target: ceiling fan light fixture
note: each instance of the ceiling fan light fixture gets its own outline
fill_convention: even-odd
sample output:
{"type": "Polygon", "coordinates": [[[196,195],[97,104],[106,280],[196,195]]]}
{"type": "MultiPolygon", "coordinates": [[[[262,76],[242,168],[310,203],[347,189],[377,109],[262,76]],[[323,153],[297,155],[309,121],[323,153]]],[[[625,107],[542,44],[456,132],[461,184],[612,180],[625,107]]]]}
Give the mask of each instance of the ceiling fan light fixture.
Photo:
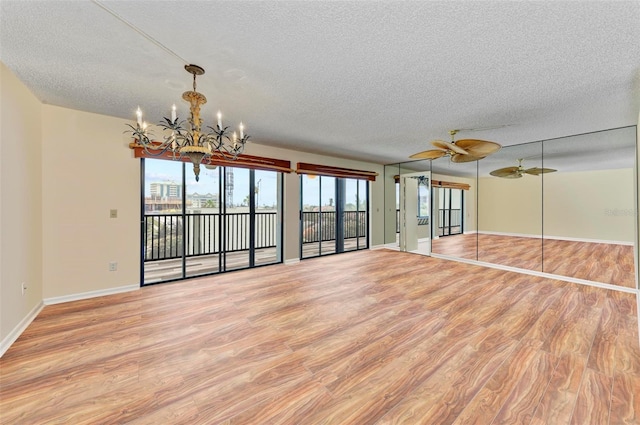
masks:
{"type": "Polygon", "coordinates": [[[459,130],[450,130],[451,142],[445,142],[441,140],[436,140],[431,142],[437,149],[428,150],[411,155],[410,158],[415,159],[437,159],[445,156],[449,156],[452,162],[460,163],[467,162],[477,161],[491,154],[496,152],[501,148],[500,144],[493,142],[475,139],[462,139],[455,142],[454,137],[459,130]]]}
{"type": "Polygon", "coordinates": [[[526,174],[537,176],[547,173],[556,172],[557,170],[549,168],[542,168],[536,167],[525,169],[522,165],[522,161],[525,159],[517,159],[518,163],[517,167],[515,166],[503,168],[491,171],[489,174],[496,177],[512,179],[518,178],[522,178],[526,174]]]}

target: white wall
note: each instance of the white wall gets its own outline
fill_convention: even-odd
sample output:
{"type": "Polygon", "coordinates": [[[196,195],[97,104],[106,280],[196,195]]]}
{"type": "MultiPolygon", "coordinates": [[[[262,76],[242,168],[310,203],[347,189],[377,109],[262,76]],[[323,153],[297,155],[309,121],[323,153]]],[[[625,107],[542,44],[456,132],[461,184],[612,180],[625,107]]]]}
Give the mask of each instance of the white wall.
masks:
{"type": "Polygon", "coordinates": [[[41,112],[41,104],[4,65],[0,63],[0,266],[0,355],[18,335],[21,328],[28,324],[27,319],[35,313],[43,298],[42,267],[42,204],[41,197],[42,193],[41,112]],[[26,295],[22,295],[21,285],[23,281],[27,286],[26,295]]]}

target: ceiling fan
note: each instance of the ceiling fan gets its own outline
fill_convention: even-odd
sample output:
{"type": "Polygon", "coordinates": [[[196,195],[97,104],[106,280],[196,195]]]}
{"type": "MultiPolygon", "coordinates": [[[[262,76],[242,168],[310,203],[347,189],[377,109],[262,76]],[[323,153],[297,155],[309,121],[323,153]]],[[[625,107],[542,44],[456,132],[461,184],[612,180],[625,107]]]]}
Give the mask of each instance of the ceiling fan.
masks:
{"type": "Polygon", "coordinates": [[[437,159],[446,156],[450,156],[452,162],[462,163],[465,162],[477,161],[499,150],[502,147],[498,143],[475,139],[463,139],[454,141],[454,136],[460,130],[450,130],[451,142],[446,142],[441,140],[437,140],[430,142],[439,149],[428,150],[411,155],[410,158],[415,159],[437,159]]]}
{"type": "Polygon", "coordinates": [[[513,179],[523,177],[524,174],[528,174],[537,176],[544,173],[548,173],[557,171],[558,170],[547,168],[540,168],[536,167],[525,169],[522,165],[523,159],[517,159],[518,163],[518,166],[508,167],[495,170],[490,172],[490,175],[497,177],[513,179]]]}

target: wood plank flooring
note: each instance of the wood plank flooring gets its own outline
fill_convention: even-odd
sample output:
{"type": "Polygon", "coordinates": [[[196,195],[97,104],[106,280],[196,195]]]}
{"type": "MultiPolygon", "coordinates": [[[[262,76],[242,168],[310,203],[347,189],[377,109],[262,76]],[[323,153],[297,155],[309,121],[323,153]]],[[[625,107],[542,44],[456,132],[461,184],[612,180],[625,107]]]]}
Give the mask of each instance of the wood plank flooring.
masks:
{"type": "Polygon", "coordinates": [[[432,253],[474,260],[571,277],[631,288],[635,287],[634,251],[633,246],[615,244],[593,243],[547,239],[480,234],[463,234],[437,238],[432,243],[432,253]]]}
{"type": "Polygon", "coordinates": [[[640,357],[635,295],[389,250],[355,252],[306,260],[291,266],[277,265],[143,288],[137,291],[46,307],[0,361],[0,423],[5,424],[365,424],[554,424],[640,424],[640,357]]]}

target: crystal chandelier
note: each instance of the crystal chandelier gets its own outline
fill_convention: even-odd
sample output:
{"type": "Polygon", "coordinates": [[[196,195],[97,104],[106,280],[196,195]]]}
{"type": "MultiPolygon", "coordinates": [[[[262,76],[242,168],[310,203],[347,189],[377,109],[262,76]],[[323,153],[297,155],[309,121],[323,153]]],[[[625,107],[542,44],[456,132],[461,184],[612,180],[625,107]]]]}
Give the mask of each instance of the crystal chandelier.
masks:
{"type": "Polygon", "coordinates": [[[179,159],[186,156],[192,162],[196,181],[199,181],[200,165],[203,161],[216,157],[226,160],[235,160],[243,151],[249,136],[244,134],[244,126],[240,122],[239,133],[234,132],[230,135],[227,127],[222,127],[222,117],[221,112],[217,112],[217,123],[216,127],[207,126],[210,132],[203,132],[200,114],[200,107],[207,102],[206,96],[196,91],[196,76],[204,74],[204,68],[191,64],[185,66],[186,71],[193,75],[193,90],[184,92],[182,98],[190,104],[190,115],[187,128],[184,121],[180,121],[176,114],[176,105],[172,106],[171,119],[165,117],[159,124],[165,133],[163,141],[151,140],[152,135],[146,123],[142,121],[142,113],[139,107],[136,112],[136,126],[128,125],[132,130],[127,132],[132,134],[135,143],[143,147],[146,153],[153,156],[158,156],[168,152],[173,153],[173,159],[179,159]]]}

